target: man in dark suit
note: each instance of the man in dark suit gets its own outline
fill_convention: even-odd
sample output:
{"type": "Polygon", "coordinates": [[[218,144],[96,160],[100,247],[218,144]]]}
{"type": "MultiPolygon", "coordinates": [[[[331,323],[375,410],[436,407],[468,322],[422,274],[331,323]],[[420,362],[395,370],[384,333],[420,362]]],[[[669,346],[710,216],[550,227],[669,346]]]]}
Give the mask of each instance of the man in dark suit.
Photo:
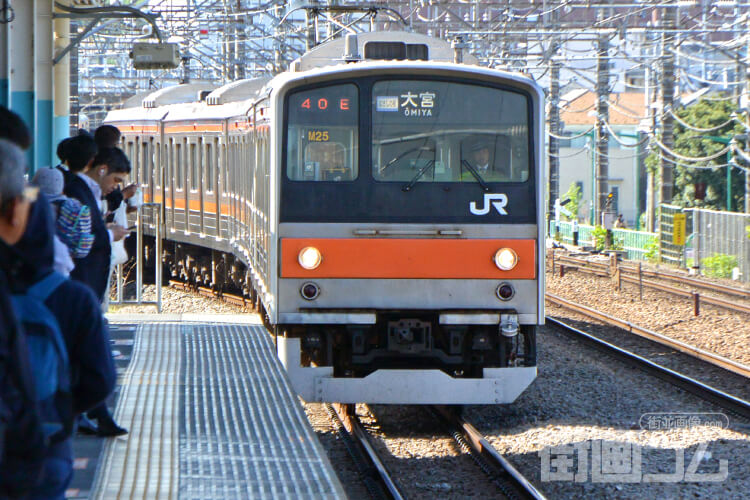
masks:
{"type": "Polygon", "coordinates": [[[111,242],[120,240],[128,234],[127,228],[113,224],[105,224],[104,217],[101,211],[101,198],[113,190],[116,185],[124,182],[131,169],[130,162],[124,153],[119,148],[105,148],[96,155],[90,167],[84,172],[78,172],[67,179],[64,193],[71,198],[75,198],[90,208],[92,221],[92,232],[94,236],[94,243],[88,256],[74,261],[75,267],[71,274],[71,278],[87,284],[94,292],[98,299],[102,301],[107,288],[111,256],[111,242]]]}
{"type": "MultiPolygon", "coordinates": [[[[117,224],[106,224],[101,209],[103,197],[112,191],[116,185],[124,182],[131,169],[130,163],[123,151],[118,148],[103,148],[98,152],[85,172],[79,171],[68,176],[65,187],[65,194],[90,207],[94,239],[92,249],[86,257],[79,259],[74,259],[75,267],[70,277],[87,285],[92,289],[100,303],[104,300],[110,273],[111,251],[111,242],[122,240],[128,233],[127,229],[117,224]]],[[[115,423],[104,402],[87,413],[88,417],[97,419],[97,428],[88,428],[89,432],[94,432],[101,436],[117,436],[128,432],[115,423]]],[[[89,424],[87,423],[80,428],[86,428],[89,424]]]]}

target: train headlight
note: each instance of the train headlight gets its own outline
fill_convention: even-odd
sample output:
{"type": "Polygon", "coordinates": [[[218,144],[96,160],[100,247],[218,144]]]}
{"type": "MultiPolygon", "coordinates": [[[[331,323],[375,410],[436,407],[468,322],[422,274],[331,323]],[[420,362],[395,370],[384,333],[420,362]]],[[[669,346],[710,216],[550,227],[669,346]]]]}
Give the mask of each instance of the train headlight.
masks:
{"type": "Polygon", "coordinates": [[[304,247],[300,252],[298,256],[298,261],[301,266],[305,269],[310,270],[316,269],[321,264],[322,260],[322,256],[320,252],[317,248],[313,247],[304,247]]]}
{"type": "Polygon", "coordinates": [[[507,248],[501,248],[496,252],[493,260],[495,264],[500,270],[507,271],[511,270],[517,265],[518,261],[518,257],[516,253],[513,249],[507,248]]]}

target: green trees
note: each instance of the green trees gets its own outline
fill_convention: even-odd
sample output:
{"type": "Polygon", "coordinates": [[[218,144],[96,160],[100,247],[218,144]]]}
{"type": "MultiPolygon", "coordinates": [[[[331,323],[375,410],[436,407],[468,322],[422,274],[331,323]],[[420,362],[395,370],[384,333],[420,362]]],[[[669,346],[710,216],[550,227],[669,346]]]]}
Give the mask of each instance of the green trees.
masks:
{"type": "Polygon", "coordinates": [[[581,197],[581,191],[579,187],[576,183],[571,183],[567,191],[560,199],[563,201],[567,199],[570,200],[565,206],[566,209],[570,211],[573,215],[571,216],[567,216],[563,214],[560,216],[566,218],[566,220],[577,220],[580,205],[581,197]]]}
{"type": "MultiPolygon", "coordinates": [[[[696,131],[675,122],[675,152],[683,156],[696,158],[709,156],[726,148],[733,136],[745,133],[742,125],[729,119],[736,110],[735,102],[728,100],[711,100],[703,99],[693,105],[676,111],[677,116],[683,121],[698,129],[707,129],[727,124],[717,130],[706,132],[696,131]]],[[[721,210],[726,210],[727,188],[727,167],[711,169],[688,168],[675,164],[674,174],[675,188],[672,203],[684,207],[700,207],[721,210]],[[702,201],[696,198],[696,185],[705,185],[705,197],[702,201]]],[[[744,211],[744,173],[733,167],[731,175],[731,211],[744,211]]],[[[729,162],[731,152],[710,161],[694,163],[678,160],[681,163],[699,166],[723,165],[729,162]]],[[[658,155],[654,152],[647,159],[647,167],[654,172],[658,167],[658,155]]]]}

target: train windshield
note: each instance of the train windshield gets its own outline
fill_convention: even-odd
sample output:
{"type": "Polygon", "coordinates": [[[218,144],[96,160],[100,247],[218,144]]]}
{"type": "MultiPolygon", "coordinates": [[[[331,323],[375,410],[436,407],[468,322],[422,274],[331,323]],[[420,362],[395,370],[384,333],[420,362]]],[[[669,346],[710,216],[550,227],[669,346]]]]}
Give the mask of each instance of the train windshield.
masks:
{"type": "Polygon", "coordinates": [[[354,84],[343,84],[302,91],[290,95],[288,111],[287,174],[291,181],[324,181],[343,182],[355,180],[358,176],[358,90],[354,84]]]}
{"type": "Polygon", "coordinates": [[[372,175],[376,181],[405,183],[407,187],[419,182],[466,183],[523,182],[529,180],[529,123],[527,97],[519,93],[476,85],[426,80],[388,80],[375,83],[372,92],[372,175]]]}

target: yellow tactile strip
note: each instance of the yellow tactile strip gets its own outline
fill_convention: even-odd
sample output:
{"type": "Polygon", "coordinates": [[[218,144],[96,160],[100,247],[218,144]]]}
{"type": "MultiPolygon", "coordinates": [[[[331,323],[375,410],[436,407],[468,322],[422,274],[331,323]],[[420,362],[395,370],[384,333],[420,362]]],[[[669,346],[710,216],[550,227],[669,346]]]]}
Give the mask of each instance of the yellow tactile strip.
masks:
{"type": "Polygon", "coordinates": [[[115,414],[116,421],[130,430],[129,434],[115,439],[109,439],[103,451],[103,456],[92,492],[92,499],[178,499],[179,469],[179,393],[181,353],[180,325],[175,323],[139,325],[136,334],[132,360],[122,382],[122,391],[115,414]]]}

